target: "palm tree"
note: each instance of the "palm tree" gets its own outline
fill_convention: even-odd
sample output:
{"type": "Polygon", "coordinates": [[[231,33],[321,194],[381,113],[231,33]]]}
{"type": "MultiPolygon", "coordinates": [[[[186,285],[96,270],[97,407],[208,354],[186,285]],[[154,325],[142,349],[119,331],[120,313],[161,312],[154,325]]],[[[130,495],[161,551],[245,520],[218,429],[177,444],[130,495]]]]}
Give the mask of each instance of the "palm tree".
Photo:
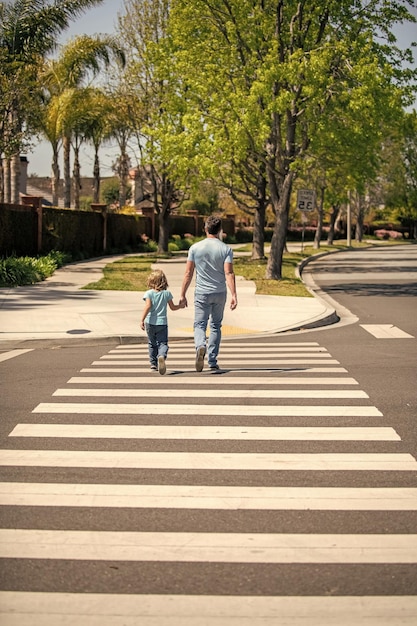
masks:
{"type": "Polygon", "coordinates": [[[37,70],[42,60],[56,48],[58,36],[67,28],[72,20],[80,15],[87,9],[101,4],[104,0],[68,0],[64,2],[57,0],[14,0],[14,2],[0,3],[0,73],[2,77],[2,96],[0,100],[0,155],[9,161],[11,182],[6,182],[5,186],[12,189],[11,201],[18,202],[20,166],[19,154],[36,124],[37,99],[40,94],[40,89],[36,79],[37,70]]]}
{"type": "Polygon", "coordinates": [[[119,156],[113,168],[119,179],[119,207],[121,208],[125,205],[127,201],[129,170],[131,166],[129,154],[128,153],[129,143],[137,131],[138,119],[142,119],[143,115],[141,111],[142,104],[126,82],[121,81],[118,86],[109,96],[110,108],[107,118],[108,120],[108,131],[109,137],[115,139],[119,149],[119,156]]]}
{"type": "Polygon", "coordinates": [[[59,199],[59,183],[60,179],[59,156],[59,151],[62,144],[62,138],[61,123],[62,115],[61,111],[62,107],[62,100],[58,97],[53,96],[50,100],[47,107],[43,109],[42,116],[40,124],[43,134],[51,144],[53,156],[52,161],[52,175],[51,179],[52,187],[52,204],[57,207],[59,199]]]}
{"type": "Polygon", "coordinates": [[[71,40],[62,50],[58,58],[47,63],[42,76],[43,83],[49,94],[50,102],[52,102],[54,97],[61,100],[61,127],[64,156],[64,207],[70,207],[71,201],[70,151],[74,125],[78,130],[78,137],[75,144],[78,145],[81,126],[74,108],[74,97],[80,106],[80,101],[75,94],[77,89],[81,88],[85,79],[98,74],[102,67],[108,67],[113,59],[123,65],[125,61],[124,53],[113,36],[97,36],[93,37],[82,35],[71,40]]]}
{"type": "Polygon", "coordinates": [[[86,101],[89,111],[89,115],[84,121],[84,135],[87,141],[91,142],[94,148],[94,158],[93,175],[94,179],[93,188],[93,203],[100,203],[100,172],[99,149],[102,144],[111,138],[111,129],[109,124],[111,111],[111,99],[106,93],[97,88],[95,89],[90,89],[86,101]]]}

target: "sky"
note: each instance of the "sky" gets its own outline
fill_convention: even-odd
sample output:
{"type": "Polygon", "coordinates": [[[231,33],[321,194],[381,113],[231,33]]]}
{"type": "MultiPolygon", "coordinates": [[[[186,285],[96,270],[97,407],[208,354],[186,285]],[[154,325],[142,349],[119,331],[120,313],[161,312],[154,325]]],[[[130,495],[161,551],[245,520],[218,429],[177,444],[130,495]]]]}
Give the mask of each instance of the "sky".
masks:
{"type": "MultiPolygon", "coordinates": [[[[106,0],[99,6],[88,10],[79,18],[72,22],[71,26],[64,32],[60,39],[60,43],[64,44],[72,37],[83,34],[93,35],[98,34],[114,34],[117,26],[117,16],[125,13],[124,0],[106,0]]],[[[49,142],[41,142],[27,155],[29,160],[28,175],[49,176],[51,172],[52,152],[49,142]]],[[[114,175],[111,167],[117,156],[117,148],[109,146],[99,150],[101,175],[103,177],[114,175]]],[[[394,31],[397,37],[399,47],[404,48],[410,45],[411,41],[417,40],[417,23],[398,26],[394,31]]],[[[91,148],[85,146],[81,148],[80,159],[82,176],[92,176],[93,164],[93,153],[91,148]]],[[[414,55],[417,60],[417,48],[414,48],[414,55]]],[[[417,7],[412,12],[417,18],[417,7]]]]}

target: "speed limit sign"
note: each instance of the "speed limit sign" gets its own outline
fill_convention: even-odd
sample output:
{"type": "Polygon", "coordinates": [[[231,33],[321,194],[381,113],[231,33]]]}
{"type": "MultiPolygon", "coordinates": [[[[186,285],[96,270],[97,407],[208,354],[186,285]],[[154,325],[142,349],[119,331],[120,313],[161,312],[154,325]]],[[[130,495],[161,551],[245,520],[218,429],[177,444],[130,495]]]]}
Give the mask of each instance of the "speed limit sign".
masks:
{"type": "Polygon", "coordinates": [[[315,208],[315,190],[302,189],[297,191],[297,209],[301,211],[313,211],[315,208]]]}

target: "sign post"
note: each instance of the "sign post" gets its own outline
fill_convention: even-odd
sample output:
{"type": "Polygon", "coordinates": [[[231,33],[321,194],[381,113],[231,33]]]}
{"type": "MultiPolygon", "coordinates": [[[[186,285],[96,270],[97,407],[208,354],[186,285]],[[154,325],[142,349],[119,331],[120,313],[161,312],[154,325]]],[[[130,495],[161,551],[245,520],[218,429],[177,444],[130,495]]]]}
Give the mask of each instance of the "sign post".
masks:
{"type": "Polygon", "coordinates": [[[308,220],[306,213],[314,210],[316,204],[315,191],[307,189],[301,189],[297,191],[297,209],[302,211],[302,237],[301,252],[303,252],[304,247],[304,243],[305,225],[308,220]]]}

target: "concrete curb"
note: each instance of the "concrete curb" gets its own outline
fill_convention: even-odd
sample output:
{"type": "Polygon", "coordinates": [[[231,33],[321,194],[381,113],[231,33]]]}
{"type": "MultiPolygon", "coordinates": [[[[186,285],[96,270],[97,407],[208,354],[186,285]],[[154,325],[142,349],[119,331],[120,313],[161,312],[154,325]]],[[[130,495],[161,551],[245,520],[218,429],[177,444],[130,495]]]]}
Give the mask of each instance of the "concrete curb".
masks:
{"type": "Polygon", "coordinates": [[[298,275],[310,293],[311,293],[317,298],[328,308],[329,312],[328,318],[324,317],[321,322],[311,328],[322,326],[335,324],[337,323],[345,325],[358,322],[358,317],[353,315],[348,309],[334,300],[317,285],[310,274],[302,275],[304,269],[309,263],[322,257],[347,251],[345,250],[334,250],[321,252],[304,259],[300,262],[296,269],[298,275]]]}

